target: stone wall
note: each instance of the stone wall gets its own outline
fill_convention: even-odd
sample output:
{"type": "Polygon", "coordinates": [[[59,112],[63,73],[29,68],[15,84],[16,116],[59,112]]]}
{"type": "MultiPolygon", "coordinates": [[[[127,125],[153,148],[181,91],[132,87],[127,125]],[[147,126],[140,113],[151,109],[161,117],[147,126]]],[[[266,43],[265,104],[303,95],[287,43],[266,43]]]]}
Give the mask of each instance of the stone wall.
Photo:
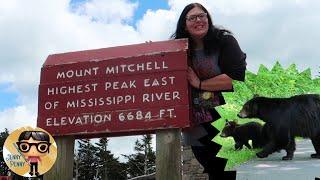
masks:
{"type": "Polygon", "coordinates": [[[201,173],[203,172],[203,167],[198,162],[193,154],[190,146],[183,146],[182,157],[182,161],[183,165],[182,166],[182,180],[208,180],[208,176],[209,175],[201,173]]]}

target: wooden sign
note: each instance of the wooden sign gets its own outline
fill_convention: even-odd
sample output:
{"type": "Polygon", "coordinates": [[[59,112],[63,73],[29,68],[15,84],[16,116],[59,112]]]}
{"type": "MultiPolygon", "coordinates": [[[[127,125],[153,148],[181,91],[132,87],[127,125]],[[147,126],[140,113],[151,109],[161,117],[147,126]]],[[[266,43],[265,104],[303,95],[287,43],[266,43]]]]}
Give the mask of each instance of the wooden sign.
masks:
{"type": "Polygon", "coordinates": [[[59,54],[50,55],[45,62],[41,70],[41,78],[39,88],[38,117],[38,127],[43,128],[55,136],[68,135],[98,137],[102,135],[113,136],[132,135],[152,133],[159,129],[182,128],[190,126],[189,117],[189,100],[188,83],[186,78],[187,64],[187,40],[171,40],[169,41],[155,42],[133,45],[100,49],[59,54]]]}

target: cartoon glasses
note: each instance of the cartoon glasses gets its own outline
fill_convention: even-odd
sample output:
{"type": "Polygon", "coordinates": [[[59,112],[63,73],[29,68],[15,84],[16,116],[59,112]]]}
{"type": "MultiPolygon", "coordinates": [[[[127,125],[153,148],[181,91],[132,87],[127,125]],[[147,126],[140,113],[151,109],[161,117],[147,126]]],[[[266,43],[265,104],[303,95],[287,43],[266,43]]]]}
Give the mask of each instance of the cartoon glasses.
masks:
{"type": "Polygon", "coordinates": [[[30,151],[29,150],[31,149],[32,145],[36,146],[37,150],[41,153],[44,153],[48,151],[49,147],[51,144],[52,143],[44,142],[35,143],[21,142],[17,142],[17,146],[18,145],[20,151],[25,153],[30,151]]]}
{"type": "Polygon", "coordinates": [[[187,16],[186,19],[187,20],[190,22],[194,22],[199,18],[201,20],[205,20],[207,17],[207,13],[202,13],[195,15],[187,16]]]}

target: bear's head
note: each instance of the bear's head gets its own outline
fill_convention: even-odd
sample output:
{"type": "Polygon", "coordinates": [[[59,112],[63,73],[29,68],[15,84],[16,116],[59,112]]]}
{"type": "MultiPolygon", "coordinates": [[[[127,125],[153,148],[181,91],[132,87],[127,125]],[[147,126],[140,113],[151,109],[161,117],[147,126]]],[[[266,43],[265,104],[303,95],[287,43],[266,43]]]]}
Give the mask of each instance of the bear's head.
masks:
{"type": "Polygon", "coordinates": [[[241,118],[256,118],[258,115],[258,107],[260,100],[263,97],[255,97],[257,96],[254,97],[245,103],[240,111],[237,116],[241,118]]]}
{"type": "Polygon", "coordinates": [[[222,131],[220,135],[220,137],[227,137],[232,136],[236,127],[239,126],[237,122],[235,121],[230,121],[226,120],[225,126],[222,131]]]}

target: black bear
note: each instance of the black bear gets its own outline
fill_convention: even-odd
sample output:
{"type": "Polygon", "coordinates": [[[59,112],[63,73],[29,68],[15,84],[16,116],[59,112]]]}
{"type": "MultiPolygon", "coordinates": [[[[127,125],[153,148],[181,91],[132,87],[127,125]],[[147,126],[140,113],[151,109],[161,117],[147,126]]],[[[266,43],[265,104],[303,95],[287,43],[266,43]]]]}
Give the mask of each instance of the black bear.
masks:
{"type": "Polygon", "coordinates": [[[251,147],[248,141],[252,139],[252,147],[255,148],[260,148],[263,146],[262,131],[262,125],[256,122],[250,122],[243,124],[239,125],[238,123],[234,121],[230,121],[226,120],[226,123],[220,135],[222,137],[233,137],[233,138],[235,142],[235,149],[238,150],[242,149],[242,148],[244,144],[247,148],[251,149],[251,147]]]}
{"type": "Polygon", "coordinates": [[[242,118],[258,118],[262,120],[266,123],[269,139],[267,144],[264,147],[262,151],[257,153],[258,158],[262,158],[266,157],[270,154],[281,149],[285,149],[287,154],[281,159],[286,160],[292,160],[295,149],[295,136],[307,137],[311,139],[313,145],[316,153],[311,155],[312,158],[320,158],[320,95],[316,94],[305,94],[303,95],[298,95],[287,98],[278,98],[256,97],[253,98],[244,104],[242,109],[239,113],[238,116],[242,118]]]}

